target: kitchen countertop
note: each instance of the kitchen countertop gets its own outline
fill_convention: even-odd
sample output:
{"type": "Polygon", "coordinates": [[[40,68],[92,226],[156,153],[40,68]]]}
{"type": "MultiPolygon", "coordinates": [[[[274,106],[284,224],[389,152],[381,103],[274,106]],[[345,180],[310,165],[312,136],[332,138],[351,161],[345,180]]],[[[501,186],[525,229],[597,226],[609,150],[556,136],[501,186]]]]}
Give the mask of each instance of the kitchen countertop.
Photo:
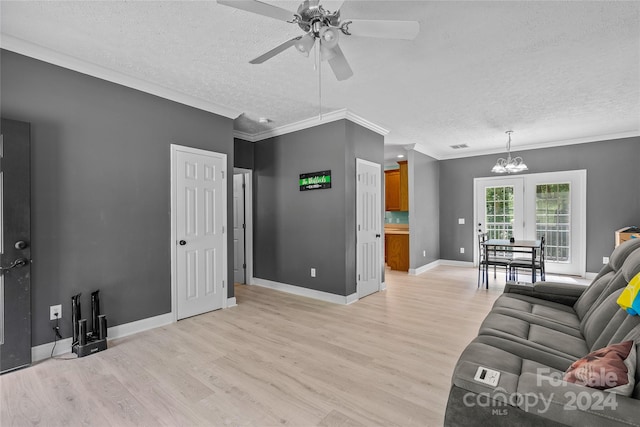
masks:
{"type": "Polygon", "coordinates": [[[409,233],[409,225],[407,224],[393,224],[389,223],[391,224],[385,224],[384,229],[385,234],[406,235],[410,234],[409,233]]]}

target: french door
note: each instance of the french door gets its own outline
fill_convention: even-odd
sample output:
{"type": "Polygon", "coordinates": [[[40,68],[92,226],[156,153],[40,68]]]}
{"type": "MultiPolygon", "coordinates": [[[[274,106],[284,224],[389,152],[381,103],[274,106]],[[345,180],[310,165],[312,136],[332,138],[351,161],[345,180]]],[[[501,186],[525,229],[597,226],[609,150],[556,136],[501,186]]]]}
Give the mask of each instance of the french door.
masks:
{"type": "Polygon", "coordinates": [[[586,269],[586,170],[548,173],[532,174],[513,177],[479,178],[475,179],[475,207],[476,231],[481,230],[488,233],[488,238],[540,240],[543,235],[545,239],[545,259],[547,272],[584,276],[586,269]]]}

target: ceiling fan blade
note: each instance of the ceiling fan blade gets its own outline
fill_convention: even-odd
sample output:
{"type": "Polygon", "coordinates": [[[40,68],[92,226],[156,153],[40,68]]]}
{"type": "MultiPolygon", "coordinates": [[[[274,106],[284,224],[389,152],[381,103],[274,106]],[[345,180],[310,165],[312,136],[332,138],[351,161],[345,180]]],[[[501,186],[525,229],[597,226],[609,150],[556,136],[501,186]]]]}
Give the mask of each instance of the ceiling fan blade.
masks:
{"type": "Polygon", "coordinates": [[[260,64],[271,58],[284,51],[292,46],[294,46],[296,42],[302,38],[302,36],[299,36],[283,43],[273,49],[258,57],[250,61],[251,64],[260,64]]]}
{"type": "Polygon", "coordinates": [[[266,16],[279,20],[288,22],[293,20],[295,15],[294,13],[285,9],[255,0],[217,0],[217,3],[261,15],[266,16]]]}
{"type": "Polygon", "coordinates": [[[365,37],[412,40],[416,38],[419,32],[420,28],[419,22],[415,21],[402,21],[380,20],[347,20],[343,19],[342,22],[347,24],[348,31],[352,36],[365,37]]]}
{"type": "Polygon", "coordinates": [[[354,74],[346,59],[342,51],[338,45],[331,50],[336,55],[327,61],[332,69],[338,81],[346,80],[354,74]]]}

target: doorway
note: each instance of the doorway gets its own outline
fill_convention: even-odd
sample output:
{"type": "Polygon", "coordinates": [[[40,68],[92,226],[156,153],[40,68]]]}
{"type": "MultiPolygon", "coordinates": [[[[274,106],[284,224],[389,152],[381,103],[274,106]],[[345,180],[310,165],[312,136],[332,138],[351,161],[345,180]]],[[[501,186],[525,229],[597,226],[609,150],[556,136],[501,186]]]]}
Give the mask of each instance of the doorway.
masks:
{"type": "Polygon", "coordinates": [[[171,229],[172,311],[176,320],[226,307],[227,301],[227,175],[226,171],[227,155],[223,154],[171,144],[171,229]]]}
{"type": "MultiPolygon", "coordinates": [[[[475,201],[475,231],[481,230],[488,233],[488,238],[507,239],[513,236],[515,239],[538,240],[545,236],[545,264],[548,272],[559,274],[584,276],[586,272],[586,170],[531,174],[514,177],[477,178],[474,183],[475,201]]],[[[474,259],[477,264],[477,245],[474,245],[474,259]]]]}
{"type": "Polygon", "coordinates": [[[233,212],[234,218],[233,222],[234,242],[234,282],[237,284],[251,284],[253,275],[252,267],[253,265],[253,232],[252,199],[252,169],[234,168],[234,198],[233,212]]]}
{"type": "Polygon", "coordinates": [[[30,208],[31,204],[30,181],[30,125],[24,122],[2,119],[0,137],[0,255],[0,319],[0,372],[8,372],[31,364],[31,282],[30,277],[31,269],[30,208]]]}
{"type": "Polygon", "coordinates": [[[358,298],[362,298],[380,290],[383,264],[383,258],[381,238],[382,234],[382,188],[381,165],[361,159],[356,159],[356,260],[357,290],[358,298]]]}

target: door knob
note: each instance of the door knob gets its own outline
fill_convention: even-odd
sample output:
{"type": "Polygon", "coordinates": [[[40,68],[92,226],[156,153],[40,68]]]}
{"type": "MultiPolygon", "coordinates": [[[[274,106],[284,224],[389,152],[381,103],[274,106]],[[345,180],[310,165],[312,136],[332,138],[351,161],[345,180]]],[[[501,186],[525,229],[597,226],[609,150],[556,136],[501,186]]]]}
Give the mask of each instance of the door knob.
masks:
{"type": "Polygon", "coordinates": [[[20,240],[16,242],[14,246],[17,249],[22,250],[27,248],[28,246],[28,244],[24,241],[20,240]]]}
{"type": "Polygon", "coordinates": [[[184,240],[180,240],[179,243],[179,245],[183,246],[186,245],[186,241],[184,240]]]}
{"type": "Polygon", "coordinates": [[[381,236],[381,234],[376,234],[375,236],[376,238],[380,238],[381,236]]]}
{"type": "Polygon", "coordinates": [[[25,266],[30,263],[28,262],[30,261],[25,258],[19,258],[15,260],[14,260],[10,266],[8,267],[0,267],[0,273],[3,273],[12,269],[24,266],[25,266]]]}

